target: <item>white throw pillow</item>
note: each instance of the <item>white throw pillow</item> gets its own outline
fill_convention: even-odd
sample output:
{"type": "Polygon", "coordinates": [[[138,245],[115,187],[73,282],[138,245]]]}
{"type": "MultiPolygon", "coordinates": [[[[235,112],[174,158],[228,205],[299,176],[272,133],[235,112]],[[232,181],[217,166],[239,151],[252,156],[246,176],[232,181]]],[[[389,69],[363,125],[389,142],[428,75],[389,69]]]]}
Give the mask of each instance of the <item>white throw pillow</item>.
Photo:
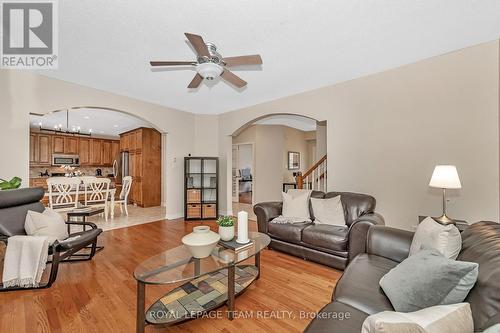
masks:
{"type": "Polygon", "coordinates": [[[27,235],[34,236],[48,236],[51,244],[56,240],[62,241],[69,237],[68,236],[67,227],[63,218],[56,212],[49,208],[46,208],[44,212],[40,213],[33,211],[28,211],[26,216],[25,223],[25,230],[27,235]]]}
{"type": "Polygon", "coordinates": [[[334,197],[325,199],[311,198],[312,209],[314,216],[315,220],[314,222],[318,224],[323,224],[338,225],[342,226],[346,225],[343,206],[341,200],[341,196],[339,195],[334,197]]]}
{"type": "Polygon", "coordinates": [[[406,313],[389,311],[385,311],[368,316],[363,323],[361,333],[399,333],[403,332],[408,333],[472,333],[474,329],[472,315],[469,303],[459,303],[448,305],[440,305],[426,308],[418,311],[406,313]]]}
{"type": "Polygon", "coordinates": [[[295,220],[310,221],[309,201],[310,197],[312,191],[308,190],[289,190],[288,193],[282,192],[283,206],[282,211],[282,215],[286,218],[295,220]]]}
{"type": "Polygon", "coordinates": [[[434,249],[438,251],[446,257],[452,259],[456,259],[458,256],[461,249],[462,241],[460,232],[456,226],[451,224],[447,225],[442,225],[440,224],[430,217],[427,217],[418,225],[410,247],[409,256],[413,255],[422,249],[434,249]]]}

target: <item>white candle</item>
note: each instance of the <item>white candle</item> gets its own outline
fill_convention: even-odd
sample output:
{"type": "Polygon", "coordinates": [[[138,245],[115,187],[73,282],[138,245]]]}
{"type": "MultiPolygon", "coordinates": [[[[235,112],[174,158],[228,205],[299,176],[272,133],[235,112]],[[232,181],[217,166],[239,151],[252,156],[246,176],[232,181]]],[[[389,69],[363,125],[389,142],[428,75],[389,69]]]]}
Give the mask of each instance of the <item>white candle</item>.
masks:
{"type": "Polygon", "coordinates": [[[238,228],[237,232],[238,236],[236,242],[242,244],[248,243],[249,242],[248,235],[248,213],[244,211],[240,211],[238,214],[238,228]]]}

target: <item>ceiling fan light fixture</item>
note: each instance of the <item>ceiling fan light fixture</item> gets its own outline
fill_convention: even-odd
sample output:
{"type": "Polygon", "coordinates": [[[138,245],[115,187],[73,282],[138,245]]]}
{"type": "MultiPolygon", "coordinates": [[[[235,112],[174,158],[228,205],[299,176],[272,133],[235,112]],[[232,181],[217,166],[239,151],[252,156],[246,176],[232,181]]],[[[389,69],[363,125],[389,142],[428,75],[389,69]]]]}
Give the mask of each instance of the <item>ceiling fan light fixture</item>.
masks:
{"type": "Polygon", "coordinates": [[[203,78],[208,80],[212,80],[218,77],[222,74],[223,70],[222,66],[219,65],[214,63],[208,62],[204,63],[201,63],[196,66],[196,70],[203,78]]]}

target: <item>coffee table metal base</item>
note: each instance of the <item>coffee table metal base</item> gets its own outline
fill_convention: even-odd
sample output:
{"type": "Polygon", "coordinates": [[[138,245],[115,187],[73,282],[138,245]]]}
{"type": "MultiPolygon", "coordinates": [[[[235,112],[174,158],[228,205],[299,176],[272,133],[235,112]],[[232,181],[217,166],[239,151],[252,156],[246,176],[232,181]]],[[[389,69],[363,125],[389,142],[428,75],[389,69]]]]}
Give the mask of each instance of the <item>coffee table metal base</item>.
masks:
{"type": "Polygon", "coordinates": [[[234,317],[234,310],[235,296],[240,294],[254,281],[260,277],[260,257],[258,253],[255,259],[257,265],[244,265],[230,266],[215,272],[203,275],[180,286],[167,293],[150,306],[145,312],[145,284],[139,280],[137,287],[137,319],[136,332],[143,333],[145,326],[150,324],[164,326],[168,326],[199,317],[227,303],[228,310],[227,311],[228,319],[232,320],[234,317]]]}

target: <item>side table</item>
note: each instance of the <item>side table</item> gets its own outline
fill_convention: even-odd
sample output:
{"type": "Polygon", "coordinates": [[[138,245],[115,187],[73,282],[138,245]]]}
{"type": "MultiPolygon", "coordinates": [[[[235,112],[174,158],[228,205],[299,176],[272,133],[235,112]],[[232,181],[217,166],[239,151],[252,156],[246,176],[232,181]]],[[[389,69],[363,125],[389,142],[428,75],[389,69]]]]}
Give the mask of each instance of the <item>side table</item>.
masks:
{"type": "MultiPolygon", "coordinates": [[[[72,218],[82,218],[82,224],[83,231],[86,231],[86,227],[89,226],[94,229],[98,228],[95,224],[86,221],[86,218],[92,216],[104,213],[104,208],[100,207],[94,207],[96,208],[91,208],[87,210],[83,211],[75,210],[77,211],[68,211],[67,214],[67,222],[68,234],[70,234],[70,228],[71,224],[75,224],[75,221],[72,221],[72,218]]],[[[105,246],[96,246],[96,251],[98,251],[102,250],[105,246]]],[[[85,248],[89,248],[91,247],[87,247],[85,248]]]]}

